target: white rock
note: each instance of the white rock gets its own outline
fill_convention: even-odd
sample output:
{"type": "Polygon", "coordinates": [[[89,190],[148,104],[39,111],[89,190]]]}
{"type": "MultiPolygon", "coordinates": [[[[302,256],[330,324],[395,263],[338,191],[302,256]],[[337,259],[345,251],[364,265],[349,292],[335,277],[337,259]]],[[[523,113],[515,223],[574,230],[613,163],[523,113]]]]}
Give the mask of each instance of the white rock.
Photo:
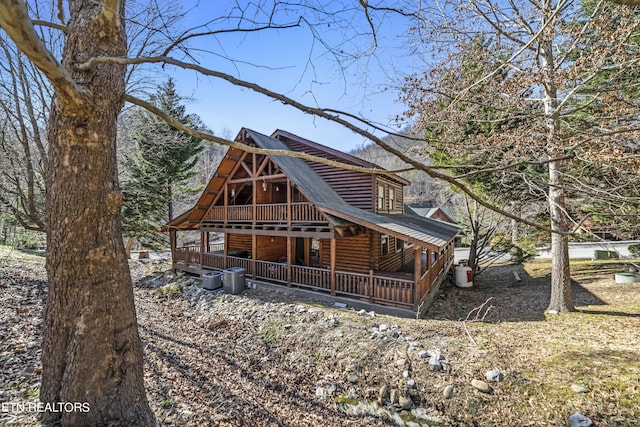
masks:
{"type": "Polygon", "coordinates": [[[503,375],[498,369],[494,369],[486,372],[485,376],[488,381],[499,382],[503,380],[503,375]]]}
{"type": "Polygon", "coordinates": [[[572,390],[577,393],[584,393],[588,392],[588,389],[585,387],[581,385],[577,384],[572,384],[571,387],[572,390]]]}
{"type": "Polygon", "coordinates": [[[585,416],[579,413],[575,413],[569,417],[569,421],[570,421],[572,427],[589,427],[593,425],[593,424],[592,420],[585,416]]]}
{"type": "Polygon", "coordinates": [[[491,393],[492,389],[490,385],[484,381],[473,379],[471,383],[472,386],[479,391],[483,393],[491,393]]]}
{"type": "Polygon", "coordinates": [[[443,395],[445,399],[449,399],[453,396],[454,390],[454,389],[453,385],[448,385],[444,388],[443,393],[443,395]]]}

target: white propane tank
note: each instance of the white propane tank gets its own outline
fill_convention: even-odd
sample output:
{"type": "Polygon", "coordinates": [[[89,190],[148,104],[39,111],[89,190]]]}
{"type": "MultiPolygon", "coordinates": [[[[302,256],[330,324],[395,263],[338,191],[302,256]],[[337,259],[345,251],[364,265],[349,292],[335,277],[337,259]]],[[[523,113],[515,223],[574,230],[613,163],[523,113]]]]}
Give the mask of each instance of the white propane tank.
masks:
{"type": "Polygon", "coordinates": [[[472,269],[466,265],[462,264],[455,267],[456,286],[463,288],[468,288],[473,286],[472,275],[472,269]]]}

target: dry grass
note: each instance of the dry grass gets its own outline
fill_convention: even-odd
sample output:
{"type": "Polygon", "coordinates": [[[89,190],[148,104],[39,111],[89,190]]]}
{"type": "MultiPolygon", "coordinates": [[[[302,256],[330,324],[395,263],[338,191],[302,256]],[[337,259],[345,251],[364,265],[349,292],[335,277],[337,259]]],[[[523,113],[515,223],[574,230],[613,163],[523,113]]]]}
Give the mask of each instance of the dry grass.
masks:
{"type": "MultiPolygon", "coordinates": [[[[476,425],[530,425],[535,426],[566,425],[569,414],[580,412],[592,419],[597,426],[638,426],[640,417],[640,284],[616,284],[613,278],[615,272],[627,270],[625,263],[608,261],[577,261],[572,263],[572,275],[577,312],[559,315],[541,315],[539,309],[548,303],[550,265],[548,261],[536,260],[524,265],[525,279],[521,285],[508,278],[507,271],[516,267],[500,267],[477,282],[475,301],[479,302],[487,295],[494,296],[497,316],[489,317],[490,323],[471,324],[470,331],[486,353],[486,359],[481,369],[490,368],[493,364],[506,371],[505,381],[496,387],[495,395],[480,399],[472,395],[467,395],[466,419],[476,425]],[[573,383],[587,387],[587,393],[577,393],[570,388],[573,383]],[[537,314],[523,308],[523,303],[538,307],[537,314]]],[[[454,288],[448,292],[458,293],[454,288]]]]}
{"type": "MultiPolygon", "coordinates": [[[[536,260],[521,266],[497,266],[481,275],[470,290],[444,286],[425,320],[401,319],[377,314],[373,319],[349,309],[341,309],[258,288],[234,297],[203,291],[198,281],[166,274],[167,264],[132,261],[141,334],[145,347],[145,376],[150,402],[162,425],[320,425],[389,425],[389,421],[371,415],[349,416],[341,412],[345,402],[374,401],[382,384],[395,387],[403,383],[402,371],[408,368],[417,385],[420,408],[451,426],[566,426],[570,415],[578,411],[591,418],[597,427],[639,426],[640,412],[640,284],[615,284],[613,273],[627,269],[623,264],[609,261],[580,261],[572,264],[576,313],[544,315],[549,299],[549,262],[536,260]],[[493,384],[493,394],[480,394],[469,383],[494,367],[504,372],[504,381],[493,384]],[[417,354],[420,349],[438,349],[452,365],[452,373],[435,372],[417,354]],[[373,323],[395,325],[402,337],[411,336],[420,346],[414,349],[404,340],[387,335],[387,339],[370,338],[373,323]],[[158,288],[178,283],[183,291],[172,298],[160,298],[158,288]],[[336,391],[327,401],[316,396],[317,383],[335,386],[336,391]],[[441,393],[447,384],[455,387],[454,397],[446,400],[441,393]],[[570,388],[573,383],[587,387],[587,393],[577,393],[570,388]],[[349,373],[358,373],[357,383],[349,382],[349,373]],[[523,281],[515,282],[512,271],[518,271],[523,281]],[[308,310],[298,313],[295,305],[303,304],[308,310]],[[340,319],[333,327],[328,319],[340,319]]],[[[6,321],[0,325],[0,363],[4,374],[0,394],[4,401],[32,401],[39,386],[39,320],[46,286],[41,282],[43,258],[0,251],[1,314],[6,321]]],[[[18,426],[33,418],[20,418],[18,426]]]]}

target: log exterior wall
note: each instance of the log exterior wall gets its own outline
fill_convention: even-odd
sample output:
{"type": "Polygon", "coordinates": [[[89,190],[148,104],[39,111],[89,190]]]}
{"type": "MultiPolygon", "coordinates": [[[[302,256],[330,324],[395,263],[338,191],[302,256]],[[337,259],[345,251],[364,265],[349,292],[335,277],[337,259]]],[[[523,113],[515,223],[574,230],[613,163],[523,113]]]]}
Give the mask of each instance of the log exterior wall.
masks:
{"type": "Polygon", "coordinates": [[[257,235],[257,259],[261,260],[277,262],[279,258],[283,256],[286,257],[287,253],[287,238],[282,236],[267,236],[257,235]]]}
{"type": "Polygon", "coordinates": [[[228,237],[228,244],[229,250],[240,250],[245,251],[249,254],[251,254],[252,248],[252,236],[243,234],[228,234],[227,239],[228,237]]]}
{"type": "MultiPolygon", "coordinates": [[[[311,168],[320,176],[348,203],[359,208],[371,211],[373,204],[373,192],[371,174],[360,172],[347,170],[313,162],[308,162],[311,168]]],[[[282,139],[293,151],[300,151],[338,161],[344,162],[344,159],[314,148],[289,139],[282,139]]]]}
{"type": "Polygon", "coordinates": [[[379,255],[379,270],[386,271],[400,271],[405,265],[413,263],[415,251],[413,247],[404,248],[404,242],[391,236],[375,233],[375,240],[379,255]],[[383,235],[388,239],[388,253],[383,256],[383,235]]]}
{"type": "MultiPolygon", "coordinates": [[[[368,274],[370,268],[371,268],[369,260],[371,259],[369,245],[369,233],[353,237],[336,239],[336,270],[341,271],[348,271],[357,273],[368,274]]],[[[330,240],[326,239],[321,239],[321,265],[326,266],[330,266],[330,240]]]]}

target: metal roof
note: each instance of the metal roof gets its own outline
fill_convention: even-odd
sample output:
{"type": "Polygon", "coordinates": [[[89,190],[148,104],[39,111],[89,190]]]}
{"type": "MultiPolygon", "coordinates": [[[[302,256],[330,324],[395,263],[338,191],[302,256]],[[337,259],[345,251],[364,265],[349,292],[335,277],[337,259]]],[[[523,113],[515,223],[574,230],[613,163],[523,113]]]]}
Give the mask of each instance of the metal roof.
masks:
{"type": "MultiPolygon", "coordinates": [[[[441,247],[445,245],[458,234],[460,227],[432,219],[409,214],[399,215],[382,215],[360,209],[349,204],[311,168],[305,160],[287,156],[271,156],[272,159],[296,185],[303,194],[322,211],[347,221],[370,228],[383,233],[388,233],[417,244],[426,244],[441,247]]],[[[278,150],[289,150],[284,143],[252,130],[245,129],[259,147],[278,150]]]]}
{"type": "MultiPolygon", "coordinates": [[[[454,225],[428,218],[421,217],[409,210],[403,215],[382,215],[360,209],[349,204],[302,159],[288,156],[275,155],[270,157],[309,200],[316,205],[318,209],[326,214],[330,222],[337,223],[336,219],[353,223],[386,234],[392,235],[421,246],[431,246],[440,247],[444,246],[458,234],[460,228],[454,225]]],[[[222,183],[220,177],[216,171],[195,207],[181,215],[163,228],[192,229],[196,229],[204,214],[207,209],[205,205],[213,202],[214,198],[212,194],[221,189],[222,183]]],[[[246,132],[258,147],[267,149],[291,151],[285,143],[255,131],[244,128],[239,133],[246,132]]]]}

